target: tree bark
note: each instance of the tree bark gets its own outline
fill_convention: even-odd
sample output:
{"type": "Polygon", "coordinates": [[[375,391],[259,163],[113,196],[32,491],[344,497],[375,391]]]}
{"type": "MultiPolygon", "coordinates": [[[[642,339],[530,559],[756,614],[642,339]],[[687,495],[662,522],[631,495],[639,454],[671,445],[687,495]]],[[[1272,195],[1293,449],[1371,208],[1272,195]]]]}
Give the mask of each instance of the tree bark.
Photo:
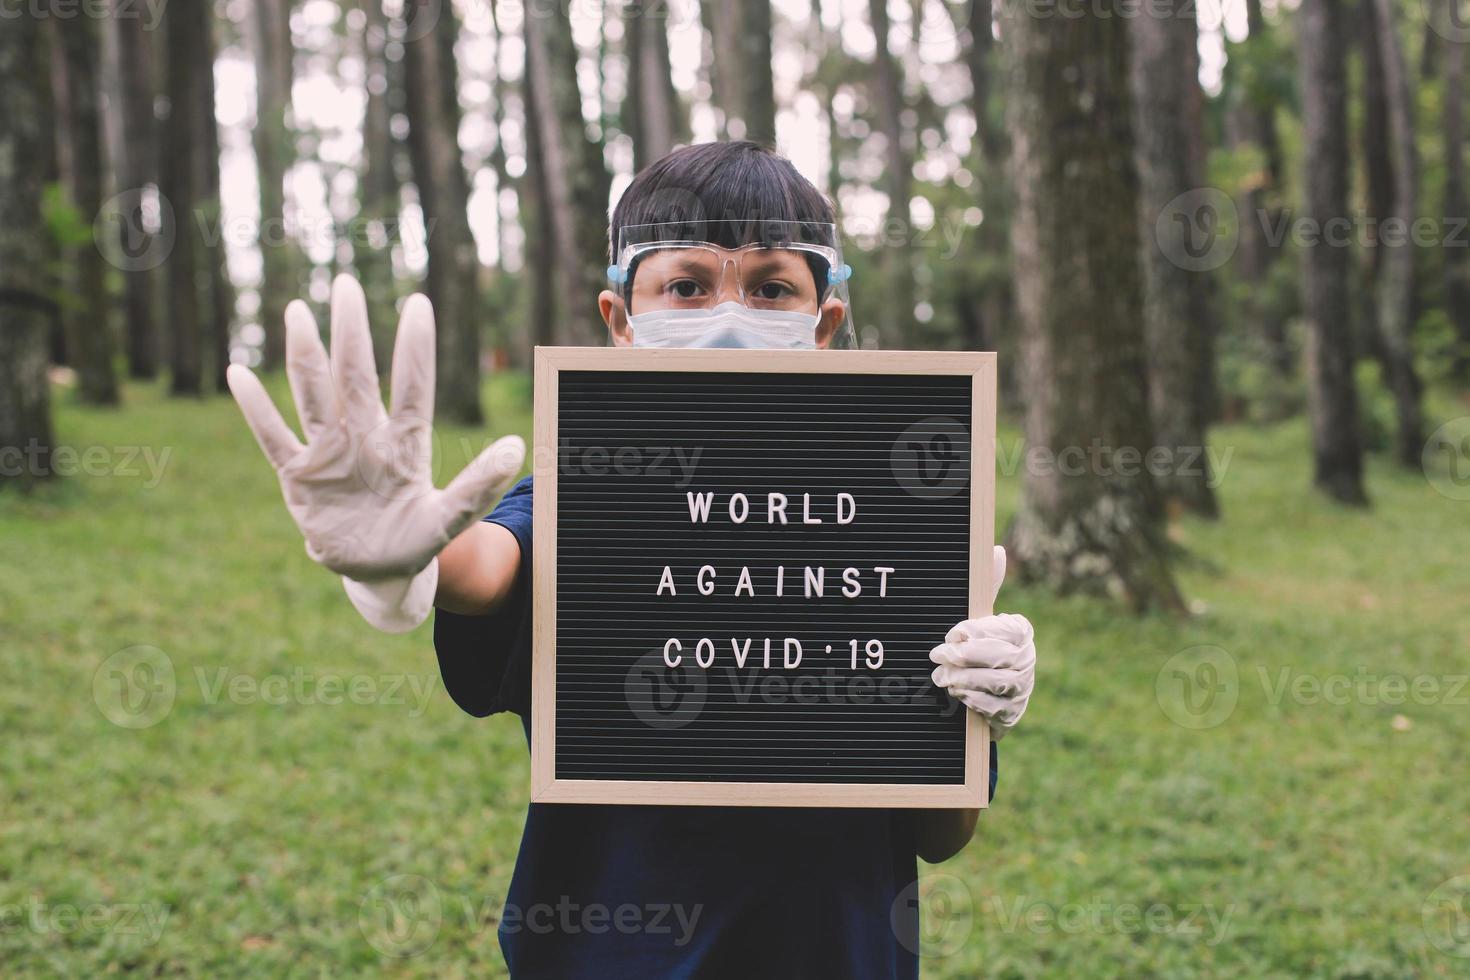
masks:
{"type": "MultiPolygon", "coordinates": [[[[149,243],[140,207],[145,188],[157,182],[156,124],[154,114],[154,39],[141,17],[121,16],[118,0],[114,0],[112,16],[108,18],[109,29],[113,31],[117,53],[117,77],[113,87],[117,97],[121,122],[114,172],[118,190],[133,207],[132,213],[121,216],[119,232],[123,255],[136,254],[149,243]]],[[[122,269],[124,288],[125,344],[129,374],[133,379],[150,380],[157,376],[160,356],[154,294],[155,278],[151,269],[122,269]]]]}
{"type": "Polygon", "coordinates": [[[484,419],[479,388],[480,326],[483,313],[479,299],[477,253],[468,218],[469,190],[458,139],[461,115],[453,50],[457,24],[447,4],[430,32],[405,44],[406,84],[410,124],[409,143],[416,185],[429,244],[426,292],[435,307],[438,342],[437,358],[436,415],[465,424],[480,424],[484,419]]]}
{"type": "Polygon", "coordinates": [[[869,17],[876,41],[874,72],[880,127],[885,136],[888,207],[881,252],[884,276],[887,322],[882,325],[883,334],[898,341],[900,347],[912,346],[915,327],[915,289],[910,202],[912,195],[912,155],[908,147],[903,117],[905,108],[900,67],[888,49],[890,27],[885,0],[869,0],[869,17]]]}
{"type": "MultiPolygon", "coordinates": [[[[1351,254],[1343,243],[1329,244],[1325,235],[1302,251],[1303,308],[1307,324],[1306,369],[1313,442],[1315,485],[1337,501],[1353,505],[1367,505],[1362,482],[1363,461],[1354,366],[1351,320],[1351,254]]],[[[1305,179],[1303,216],[1318,230],[1348,223],[1345,43],[1346,0],[1302,0],[1297,23],[1305,179]]]]}
{"type": "Polygon", "coordinates": [[[278,369],[284,362],[284,309],[298,295],[295,252],[285,226],[285,178],[294,160],[294,140],[289,124],[293,77],[293,52],[290,22],[292,0],[254,0],[252,25],[257,91],[257,109],[253,140],[259,178],[260,244],[262,259],[259,317],[264,334],[261,368],[267,371],[278,369]]]}
{"type": "Polygon", "coordinates": [[[1061,592],[1079,591],[1120,597],[1134,608],[1184,609],[1169,567],[1157,486],[1139,461],[1152,445],[1142,319],[1143,308],[1138,232],[1138,194],[1132,151],[1127,20],[1093,14],[1047,19],[1030,16],[1023,4],[1007,4],[1003,29],[1011,52],[1007,106],[1016,202],[1012,234],[1024,377],[1027,384],[1026,434],[1031,452],[1056,461],[1056,465],[1027,465],[1023,505],[1008,533],[1008,544],[1024,578],[1043,581],[1061,592]]]}
{"type": "Polygon", "coordinates": [[[1181,4],[1176,10],[1131,19],[1131,79],[1134,102],[1135,159],[1139,174],[1145,333],[1149,360],[1150,406],[1157,444],[1170,450],[1175,460],[1199,459],[1195,465],[1171,467],[1158,478],[1165,497],[1197,515],[1214,518],[1219,514],[1205,448],[1213,343],[1208,272],[1190,271],[1171,259],[1155,231],[1159,218],[1179,196],[1204,187],[1201,102],[1198,80],[1197,27],[1192,5],[1181,4]]]}
{"type": "MultiPolygon", "coordinates": [[[[83,221],[92,222],[101,211],[103,168],[99,103],[100,36],[93,19],[52,20],[52,58],[60,60],[53,77],[59,81],[56,97],[60,170],[68,201],[83,221]]],[[[107,294],[104,255],[89,238],[85,243],[67,247],[63,255],[65,290],[62,305],[69,357],[78,374],[78,395],[84,403],[115,406],[120,400],[113,362],[114,345],[110,325],[111,302],[107,294]]]]}
{"type": "Polygon", "coordinates": [[[535,130],[546,184],[546,206],[557,268],[558,311],[551,329],[557,344],[594,343],[601,341],[605,328],[592,300],[606,285],[607,252],[606,221],[610,181],[603,159],[601,142],[590,137],[582,113],[576,74],[577,54],[564,8],[550,4],[541,16],[525,17],[527,113],[537,115],[535,130]]]}
{"type": "Polygon", "coordinates": [[[1392,208],[1388,216],[1398,225],[1397,234],[1387,241],[1381,235],[1377,248],[1383,252],[1375,297],[1378,329],[1387,383],[1395,401],[1397,421],[1395,452],[1401,466],[1420,468],[1424,442],[1420,380],[1415,369],[1412,339],[1416,250],[1411,229],[1417,215],[1418,195],[1418,163],[1414,140],[1412,96],[1408,72],[1389,0],[1370,0],[1374,3],[1383,69],[1393,189],[1392,208]]]}
{"type": "Polygon", "coordinates": [[[627,129],[633,140],[635,172],[670,152],[682,134],[681,113],[672,83],[667,31],[667,5],[651,0],[633,0],[624,9],[624,24],[629,70],[629,88],[624,113],[627,129]]]}
{"type": "Polygon", "coordinates": [[[25,488],[49,474],[53,441],[47,372],[49,313],[44,252],[36,247],[48,234],[41,210],[43,170],[27,162],[43,159],[50,132],[40,80],[46,77],[42,22],[29,14],[9,19],[0,33],[0,89],[6,93],[4,111],[0,113],[0,451],[10,456],[20,453],[19,465],[0,466],[0,490],[9,485],[25,488]]]}
{"type": "MultiPolygon", "coordinates": [[[[1442,124],[1445,155],[1444,214],[1451,222],[1467,218],[1463,145],[1465,137],[1464,117],[1465,51],[1463,43],[1445,44],[1441,59],[1443,75],[1442,124]]],[[[1455,330],[1458,344],[1452,367],[1453,376],[1462,382],[1470,379],[1470,260],[1465,248],[1442,248],[1444,286],[1447,311],[1455,330]]]]}

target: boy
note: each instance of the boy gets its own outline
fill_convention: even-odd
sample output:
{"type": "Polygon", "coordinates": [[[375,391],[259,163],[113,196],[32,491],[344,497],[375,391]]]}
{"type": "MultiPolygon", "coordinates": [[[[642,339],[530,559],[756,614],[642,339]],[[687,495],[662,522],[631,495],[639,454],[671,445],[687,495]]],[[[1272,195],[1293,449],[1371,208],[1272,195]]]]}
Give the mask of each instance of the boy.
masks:
{"type": "MultiPolygon", "coordinates": [[[[972,835],[979,811],[556,805],[531,804],[500,930],[501,947],[513,975],[562,977],[917,977],[916,855],[934,863],[956,854],[972,835]]],[[[333,286],[330,362],[304,304],[288,309],[288,373],[308,444],[298,443],[248,369],[231,368],[229,383],[263,449],[277,468],[288,507],[303,532],[309,555],[341,575],[353,604],[378,629],[411,630],[436,606],[435,644],[446,689],[462,708],[476,717],[511,710],[530,731],[532,480],[520,480],[485,520],[476,521],[522,467],[525,446],[514,436],[495,443],[442,491],[433,489],[424,452],[433,402],[433,324],[428,302],[416,295],[405,304],[394,354],[390,414],[385,416],[376,383],[362,291],[344,277],[333,286]],[[415,465],[404,468],[390,448],[406,446],[415,465]]],[[[597,298],[614,345],[824,347],[852,343],[831,205],[785,159],[751,142],[703,144],[678,150],[640,172],[619,202],[610,222],[612,286],[597,298]]],[[[1011,614],[961,622],[933,652],[935,683],[988,719],[997,740],[1017,722],[1031,693],[1035,654],[1030,623],[1011,614]]],[[[996,548],[996,587],[1004,575],[1004,551],[996,548]]]]}

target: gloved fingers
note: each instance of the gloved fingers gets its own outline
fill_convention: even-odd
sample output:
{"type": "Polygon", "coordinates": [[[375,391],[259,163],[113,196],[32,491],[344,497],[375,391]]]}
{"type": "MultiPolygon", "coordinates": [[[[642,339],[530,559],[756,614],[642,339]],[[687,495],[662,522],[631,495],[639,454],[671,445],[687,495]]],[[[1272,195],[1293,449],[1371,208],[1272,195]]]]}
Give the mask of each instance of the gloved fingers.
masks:
{"type": "Polygon", "coordinates": [[[950,689],[952,695],[969,709],[983,716],[990,723],[992,737],[997,740],[1003,737],[1019,720],[1026,710],[1026,699],[1000,698],[987,693],[960,689],[950,689]]]}
{"type": "Polygon", "coordinates": [[[408,298],[403,308],[395,343],[391,376],[390,413],[393,418],[409,417],[431,421],[434,413],[435,383],[435,325],[432,305],[426,296],[416,294],[408,298]]]}
{"type": "Polygon", "coordinates": [[[991,607],[993,611],[996,598],[1004,582],[1007,565],[1007,555],[1004,547],[996,545],[993,549],[992,587],[991,607]]]}
{"type": "Polygon", "coordinates": [[[999,698],[1014,698],[1029,694],[1034,679],[1025,672],[1013,669],[969,668],[940,665],[933,669],[931,679],[935,685],[956,691],[965,690],[989,694],[999,698]]]}
{"type": "Polygon", "coordinates": [[[261,449],[274,468],[279,471],[305,449],[279,413],[258,378],[247,368],[241,365],[230,365],[227,370],[227,383],[261,449]]]}
{"type": "Polygon", "coordinates": [[[451,539],[488,511],[491,505],[510,484],[519,472],[525,457],[525,443],[519,436],[512,435],[501,438],[485,450],[451,481],[442,493],[447,515],[446,530],[451,539]]]}
{"type": "Polygon", "coordinates": [[[989,638],[1000,638],[1021,647],[1034,639],[1034,630],[1026,617],[1015,614],[1000,614],[963,621],[951,629],[946,635],[946,642],[953,644],[963,643],[969,640],[989,638]]]}
{"type": "Polygon", "coordinates": [[[977,640],[969,640],[958,644],[944,643],[930,651],[930,660],[937,664],[968,668],[984,668],[1014,670],[1024,670],[1034,666],[1035,658],[1034,645],[1017,645],[1003,639],[994,637],[977,640]]]}
{"type": "Polygon", "coordinates": [[[339,412],[328,356],[320,337],[315,319],[306,303],[297,300],[290,303],[285,312],[286,334],[286,370],[304,435],[308,441],[315,441],[323,430],[337,423],[339,412]]]}
{"type": "Polygon", "coordinates": [[[331,297],[331,370],[343,416],[355,430],[364,431],[374,427],[386,418],[379,388],[369,328],[365,294],[357,281],[348,275],[340,275],[334,280],[331,297]]]}

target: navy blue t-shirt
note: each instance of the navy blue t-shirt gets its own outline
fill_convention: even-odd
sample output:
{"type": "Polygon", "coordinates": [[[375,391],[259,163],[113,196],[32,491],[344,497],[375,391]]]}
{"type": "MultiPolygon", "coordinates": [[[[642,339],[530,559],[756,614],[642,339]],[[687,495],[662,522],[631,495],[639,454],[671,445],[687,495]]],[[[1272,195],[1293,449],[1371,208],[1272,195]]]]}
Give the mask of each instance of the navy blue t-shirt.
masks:
{"type": "MultiPolygon", "coordinates": [[[[500,944],[514,977],[599,978],[646,977],[877,978],[917,978],[918,905],[914,898],[916,855],[910,811],[891,809],[741,808],[531,803],[500,929],[500,944]]],[[[437,612],[433,639],[446,689],[461,708],[478,717],[506,710],[518,714],[530,742],[532,482],[529,477],[515,486],[486,519],[506,527],[520,543],[521,561],[514,595],[491,617],[470,617],[437,612]]],[[[998,773],[994,742],[989,770],[992,796],[998,773]]]]}

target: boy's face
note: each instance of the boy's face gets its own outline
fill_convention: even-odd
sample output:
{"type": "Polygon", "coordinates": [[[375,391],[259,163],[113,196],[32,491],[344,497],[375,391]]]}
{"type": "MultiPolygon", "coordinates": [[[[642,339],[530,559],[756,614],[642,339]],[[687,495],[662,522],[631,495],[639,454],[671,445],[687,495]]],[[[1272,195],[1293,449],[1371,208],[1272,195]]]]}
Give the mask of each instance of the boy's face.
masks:
{"type": "Polygon", "coordinates": [[[754,311],[796,312],[817,316],[816,347],[827,348],[844,318],[846,305],[834,295],[822,300],[812,266],[802,251],[777,248],[748,248],[732,251],[711,244],[649,251],[638,259],[626,302],[621,293],[605,289],[598,297],[599,309],[616,346],[631,346],[634,340],[628,317],[653,311],[710,309],[728,302],[739,303],[754,311]]]}

